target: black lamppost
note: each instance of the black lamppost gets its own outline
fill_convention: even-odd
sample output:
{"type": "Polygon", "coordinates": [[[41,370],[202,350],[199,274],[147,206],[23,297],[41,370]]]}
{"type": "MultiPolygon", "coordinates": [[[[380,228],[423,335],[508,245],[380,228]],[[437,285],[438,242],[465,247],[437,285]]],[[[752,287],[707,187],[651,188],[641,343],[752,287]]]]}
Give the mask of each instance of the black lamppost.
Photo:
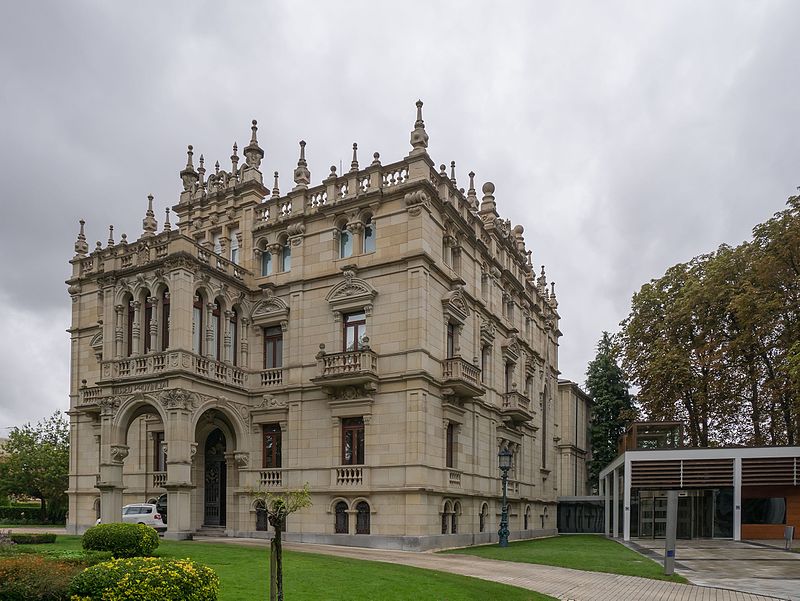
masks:
{"type": "Polygon", "coordinates": [[[508,538],[509,534],[508,525],[507,486],[508,472],[511,467],[512,457],[512,453],[506,448],[502,448],[498,454],[499,463],[499,467],[502,473],[502,506],[500,526],[498,533],[499,535],[499,547],[508,547],[508,538]]]}

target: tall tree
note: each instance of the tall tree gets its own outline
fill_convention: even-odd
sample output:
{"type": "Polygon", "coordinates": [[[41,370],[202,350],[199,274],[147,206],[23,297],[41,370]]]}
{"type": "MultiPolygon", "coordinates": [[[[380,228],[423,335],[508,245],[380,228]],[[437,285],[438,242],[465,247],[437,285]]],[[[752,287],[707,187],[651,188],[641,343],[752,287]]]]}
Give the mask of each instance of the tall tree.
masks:
{"type": "Polygon", "coordinates": [[[617,455],[617,441],[624,432],[627,422],[634,420],[637,414],[622,371],[618,364],[612,338],[608,332],[604,332],[598,344],[596,358],[588,365],[586,386],[590,396],[593,398],[591,436],[592,459],[589,464],[589,480],[594,487],[597,483],[600,471],[610,463],[617,455]]]}
{"type": "Polygon", "coordinates": [[[67,497],[69,461],[69,423],[59,412],[33,425],[29,423],[12,429],[4,448],[7,456],[0,466],[0,493],[6,494],[25,495],[40,499],[41,503],[41,519],[53,523],[63,523],[67,509],[67,497]]]}

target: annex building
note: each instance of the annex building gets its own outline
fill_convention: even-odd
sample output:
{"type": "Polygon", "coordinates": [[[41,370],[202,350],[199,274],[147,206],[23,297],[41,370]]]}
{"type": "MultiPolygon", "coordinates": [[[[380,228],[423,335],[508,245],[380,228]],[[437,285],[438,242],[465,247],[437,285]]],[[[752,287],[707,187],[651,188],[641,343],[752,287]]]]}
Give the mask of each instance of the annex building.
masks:
{"type": "Polygon", "coordinates": [[[457,182],[454,162],[437,168],[428,153],[428,138],[419,101],[407,157],[385,164],[377,152],[364,162],[353,143],[350,169],[340,174],[335,167],[313,186],[302,140],[290,187],[282,192],[278,172],[264,178],[256,121],[241,159],[235,144],[228,168],[206,166],[189,145],[180,198],[159,229],[150,198],[139,239],[113,239],[90,250],[82,222],[68,283],[72,304],[71,347],[71,446],[68,531],[79,533],[95,523],[121,521],[122,506],[167,493],[169,537],[185,538],[200,530],[239,536],[265,535],[251,494],[254,489],[281,491],[309,485],[314,505],[288,518],[286,539],[414,550],[495,541],[501,508],[500,448],[513,452],[509,485],[511,538],[531,537],[556,532],[556,499],[565,485],[574,495],[585,489],[589,400],[571,382],[558,380],[559,316],[554,286],[535,267],[521,227],[501,218],[490,181],[477,193],[472,172],[465,191],[457,182]]]}

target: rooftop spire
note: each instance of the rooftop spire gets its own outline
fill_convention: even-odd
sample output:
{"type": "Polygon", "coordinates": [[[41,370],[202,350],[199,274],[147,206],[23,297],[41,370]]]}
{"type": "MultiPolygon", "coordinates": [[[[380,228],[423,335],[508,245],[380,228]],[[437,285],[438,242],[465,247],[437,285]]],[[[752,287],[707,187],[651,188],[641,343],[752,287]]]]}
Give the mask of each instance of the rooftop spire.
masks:
{"type": "Polygon", "coordinates": [[[170,217],[170,208],[167,206],[165,209],[165,220],[163,228],[163,231],[167,232],[171,230],[170,217]]]}
{"type": "Polygon", "coordinates": [[[198,175],[194,168],[192,160],[193,154],[193,146],[188,144],[187,157],[187,162],[185,168],[180,173],[180,177],[183,183],[184,189],[186,191],[190,190],[194,184],[198,181],[198,175]]]}
{"type": "Polygon", "coordinates": [[[154,215],[153,206],[153,194],[148,194],[148,206],[145,217],[143,220],[143,232],[142,237],[150,237],[154,236],[157,229],[157,222],[154,215]]]}
{"type": "Polygon", "coordinates": [[[74,248],[76,255],[81,256],[85,256],[88,252],[89,248],[86,239],[84,230],[85,222],[82,218],[79,222],[79,232],[75,243],[74,248]]]}
{"type": "Polygon", "coordinates": [[[414,156],[427,153],[427,150],[429,137],[425,130],[425,126],[422,114],[422,110],[423,102],[419,99],[416,103],[417,111],[417,117],[410,138],[410,142],[412,146],[412,150],[409,154],[409,156],[414,156]]]}
{"type": "Polygon", "coordinates": [[[251,128],[251,137],[250,142],[244,150],[247,165],[255,169],[259,169],[262,160],[264,156],[264,152],[259,146],[257,138],[257,121],[253,118],[251,128]]]}
{"type": "Polygon", "coordinates": [[[306,142],[302,139],[299,143],[300,147],[300,156],[294,174],[295,189],[306,189],[310,182],[310,172],[307,167],[307,163],[305,157],[305,150],[306,142]]]}
{"type": "Polygon", "coordinates": [[[237,167],[239,159],[238,154],[238,147],[236,142],[234,142],[232,152],[231,158],[231,162],[232,166],[231,171],[232,176],[235,176],[237,172],[237,167]]]}
{"type": "Polygon", "coordinates": [[[451,174],[450,179],[454,186],[457,185],[456,175],[455,171],[456,163],[455,161],[451,161],[451,174]]]}
{"type": "Polygon", "coordinates": [[[469,177],[469,188],[467,192],[467,198],[471,207],[477,210],[478,206],[478,201],[474,185],[474,181],[475,173],[471,171],[468,175],[469,177]]]}
{"type": "Polygon", "coordinates": [[[113,234],[114,225],[109,225],[109,236],[107,242],[107,246],[109,247],[113,247],[115,243],[114,241],[113,234]]]}
{"type": "Polygon", "coordinates": [[[558,302],[556,297],[555,288],[555,282],[551,282],[551,288],[550,301],[553,308],[556,309],[558,306],[558,302]]]}
{"type": "Polygon", "coordinates": [[[200,184],[204,186],[205,180],[205,175],[206,171],[204,165],[204,158],[202,153],[199,159],[199,166],[197,170],[199,177],[200,184]]]}
{"type": "Polygon", "coordinates": [[[541,273],[537,280],[538,289],[541,295],[544,296],[546,292],[547,282],[545,271],[545,267],[543,264],[541,267],[541,273]]]}
{"type": "Polygon", "coordinates": [[[279,185],[279,172],[275,170],[274,175],[274,185],[272,191],[272,198],[279,198],[280,196],[279,185]]]}
{"type": "Polygon", "coordinates": [[[354,142],[352,147],[353,149],[353,155],[351,163],[351,167],[350,172],[354,172],[358,171],[359,167],[357,156],[357,149],[358,147],[356,142],[354,142]]]}

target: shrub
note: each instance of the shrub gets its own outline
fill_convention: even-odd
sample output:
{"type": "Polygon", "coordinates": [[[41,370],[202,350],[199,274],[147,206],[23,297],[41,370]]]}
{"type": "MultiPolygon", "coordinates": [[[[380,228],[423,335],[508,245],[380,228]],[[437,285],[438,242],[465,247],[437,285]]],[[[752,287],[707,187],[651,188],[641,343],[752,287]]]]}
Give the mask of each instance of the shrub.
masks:
{"type": "Polygon", "coordinates": [[[77,601],[134,601],[216,601],[219,587],[219,579],[212,569],[187,559],[179,560],[164,558],[139,557],[126,559],[118,559],[98,564],[87,569],[74,578],[71,586],[72,600],[77,601]]]}
{"type": "Polygon", "coordinates": [[[110,524],[101,524],[91,527],[84,533],[82,541],[83,549],[101,551],[110,551],[115,558],[145,556],[149,556],[159,545],[158,533],[151,527],[141,524],[112,523],[110,524]]]}
{"type": "Polygon", "coordinates": [[[67,564],[63,562],[48,560],[34,554],[21,554],[0,557],[0,599],[11,601],[65,601],[69,599],[70,583],[74,576],[83,569],[82,565],[67,564]]]}
{"type": "Polygon", "coordinates": [[[18,544],[45,544],[54,543],[56,540],[56,534],[50,533],[11,533],[10,536],[12,542],[18,544]]]}

